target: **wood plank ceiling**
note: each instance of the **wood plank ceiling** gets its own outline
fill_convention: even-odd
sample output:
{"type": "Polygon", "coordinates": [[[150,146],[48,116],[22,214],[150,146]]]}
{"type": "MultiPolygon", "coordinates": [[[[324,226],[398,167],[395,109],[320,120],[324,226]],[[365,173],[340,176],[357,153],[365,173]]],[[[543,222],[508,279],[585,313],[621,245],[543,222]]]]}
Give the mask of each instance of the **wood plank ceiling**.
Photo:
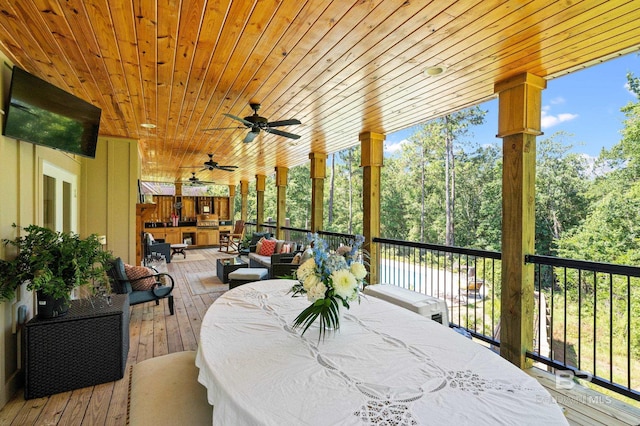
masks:
{"type": "Polygon", "coordinates": [[[291,167],[307,162],[310,151],[331,153],[357,144],[360,131],[390,133],[491,98],[495,82],[526,71],[550,79],[640,48],[640,2],[636,0],[534,0],[432,0],[132,0],[4,0],[0,6],[0,48],[14,64],[104,109],[99,134],[137,139],[142,150],[142,179],[169,182],[185,179],[213,154],[215,162],[240,166],[235,172],[215,171],[198,173],[199,178],[223,184],[237,184],[241,179],[252,182],[256,174],[272,174],[276,166],[291,167]],[[242,143],[248,129],[204,130],[242,125],[222,113],[243,117],[251,115],[250,102],[261,103],[260,115],[272,120],[298,118],[303,124],[278,128],[302,136],[298,141],[263,132],[251,143],[242,143]],[[426,78],[424,69],[433,66],[446,68],[444,75],[426,78]],[[142,123],[153,123],[156,129],[141,128],[142,123]]]}

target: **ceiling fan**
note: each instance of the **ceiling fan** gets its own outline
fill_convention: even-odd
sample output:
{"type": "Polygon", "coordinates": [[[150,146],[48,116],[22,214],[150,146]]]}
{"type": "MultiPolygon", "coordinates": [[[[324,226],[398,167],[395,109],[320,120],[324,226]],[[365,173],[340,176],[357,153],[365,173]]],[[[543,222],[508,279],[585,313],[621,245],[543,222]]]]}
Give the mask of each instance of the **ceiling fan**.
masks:
{"type": "Polygon", "coordinates": [[[199,185],[214,184],[214,182],[210,181],[203,181],[196,177],[196,172],[192,172],[192,176],[187,180],[186,181],[182,181],[181,183],[191,185],[195,185],[193,186],[199,185]]]}
{"type": "MultiPolygon", "coordinates": [[[[230,114],[224,113],[224,115],[242,123],[247,128],[251,131],[245,136],[244,143],[249,143],[253,141],[260,132],[262,130],[269,133],[293,139],[300,139],[299,135],[294,134],[273,128],[277,127],[302,124],[299,120],[295,119],[282,120],[269,122],[267,118],[257,115],[261,105],[257,103],[251,103],[250,106],[254,111],[253,115],[242,118],[230,114]]],[[[228,128],[220,128],[204,129],[207,130],[240,129],[244,127],[230,127],[228,128]]]]}
{"type": "MultiPolygon", "coordinates": [[[[221,165],[213,160],[213,154],[208,154],[209,160],[203,163],[204,168],[199,171],[203,171],[207,170],[212,171],[215,169],[231,172],[238,168],[238,166],[232,165],[221,165]]],[[[199,166],[187,167],[180,167],[183,168],[194,168],[199,166]]]]}

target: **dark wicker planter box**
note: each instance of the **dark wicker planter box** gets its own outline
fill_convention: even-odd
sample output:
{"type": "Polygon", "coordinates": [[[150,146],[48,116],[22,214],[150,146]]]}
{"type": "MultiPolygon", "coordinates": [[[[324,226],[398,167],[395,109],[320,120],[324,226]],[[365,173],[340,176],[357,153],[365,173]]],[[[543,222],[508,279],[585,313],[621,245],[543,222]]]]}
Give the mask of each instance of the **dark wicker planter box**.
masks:
{"type": "Polygon", "coordinates": [[[92,307],[88,300],[72,300],[68,314],[62,317],[42,320],[36,317],[26,324],[24,334],[25,359],[24,363],[25,381],[25,399],[32,399],[121,379],[124,375],[129,347],[129,303],[127,294],[112,295],[112,306],[92,307]]]}

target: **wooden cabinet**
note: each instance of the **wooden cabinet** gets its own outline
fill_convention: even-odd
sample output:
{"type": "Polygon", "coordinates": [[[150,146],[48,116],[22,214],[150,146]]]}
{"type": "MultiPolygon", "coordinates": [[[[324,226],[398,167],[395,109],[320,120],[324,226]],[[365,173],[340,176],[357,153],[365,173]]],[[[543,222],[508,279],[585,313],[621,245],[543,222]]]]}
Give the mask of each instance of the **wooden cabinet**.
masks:
{"type": "Polygon", "coordinates": [[[229,220],[229,197],[214,197],[214,212],[218,215],[220,220],[229,220]]]}
{"type": "Polygon", "coordinates": [[[164,228],[145,228],[145,232],[152,234],[154,239],[159,240],[164,240],[165,243],[173,244],[177,244],[182,243],[182,236],[181,229],[177,227],[168,227],[164,228]]]}
{"type": "Polygon", "coordinates": [[[193,227],[183,227],[179,228],[181,232],[181,242],[185,243],[189,245],[197,245],[198,243],[197,233],[197,229],[194,225],[193,227]]]}
{"type": "Polygon", "coordinates": [[[197,238],[196,238],[198,246],[202,246],[219,245],[219,231],[216,229],[198,229],[197,234],[197,238]]]}
{"type": "Polygon", "coordinates": [[[165,242],[171,244],[181,244],[182,242],[182,234],[180,228],[176,227],[173,228],[169,227],[165,229],[165,242]]]}

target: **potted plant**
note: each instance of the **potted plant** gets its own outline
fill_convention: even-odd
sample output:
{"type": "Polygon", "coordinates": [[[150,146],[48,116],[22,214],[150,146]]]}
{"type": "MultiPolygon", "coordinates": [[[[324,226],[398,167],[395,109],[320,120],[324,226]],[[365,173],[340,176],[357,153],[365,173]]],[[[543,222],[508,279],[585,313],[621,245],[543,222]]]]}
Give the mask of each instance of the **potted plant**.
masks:
{"type": "Polygon", "coordinates": [[[39,317],[48,318],[63,315],[67,312],[71,291],[75,288],[92,282],[99,285],[108,283],[108,278],[105,273],[111,254],[104,251],[98,236],[94,234],[84,239],[73,233],[62,233],[34,225],[24,228],[27,234],[13,240],[3,239],[4,245],[12,245],[18,249],[18,255],[12,260],[0,260],[0,300],[12,298],[15,290],[20,285],[26,283],[28,290],[37,292],[39,317]]]}

